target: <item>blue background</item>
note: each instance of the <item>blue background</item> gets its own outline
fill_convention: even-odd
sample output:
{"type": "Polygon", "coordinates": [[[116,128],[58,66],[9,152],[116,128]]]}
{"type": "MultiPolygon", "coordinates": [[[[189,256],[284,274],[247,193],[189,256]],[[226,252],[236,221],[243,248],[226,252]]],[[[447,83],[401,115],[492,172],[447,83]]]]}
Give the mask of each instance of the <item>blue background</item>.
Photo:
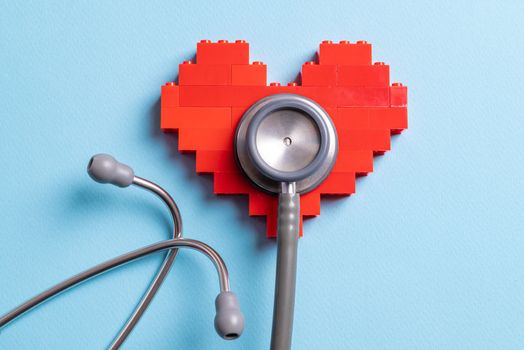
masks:
{"type": "MultiPolygon", "coordinates": [[[[247,321],[244,335],[235,343],[218,339],[213,329],[214,299],[218,288],[214,270],[204,256],[184,251],[151,307],[126,344],[127,349],[267,349],[269,343],[273,295],[275,244],[264,237],[264,220],[248,217],[245,197],[214,197],[211,177],[194,175],[195,157],[176,153],[176,136],[159,133],[159,86],[176,78],[179,62],[193,57],[198,39],[247,39],[251,44],[251,59],[268,63],[268,81],[293,81],[303,62],[310,59],[323,39],[369,40],[373,45],[374,60],[390,63],[392,80],[409,85],[410,130],[392,140],[392,151],[375,160],[375,172],[357,181],[357,194],[348,198],[322,201],[322,215],[305,223],[305,237],[301,240],[294,340],[294,349],[515,349],[524,347],[523,124],[523,2],[420,3],[348,2],[325,4],[319,1],[287,3],[266,1],[257,4],[240,1],[177,4],[173,1],[134,4],[127,1],[59,3],[2,1],[0,12],[0,194],[0,314],[64,278],[123,252],[167,238],[170,232],[169,216],[160,201],[141,191],[94,184],[84,170],[91,154],[108,151],[134,167],[137,173],[166,187],[175,197],[182,211],[186,236],[205,241],[217,249],[229,265],[233,289],[239,294],[247,321]]],[[[97,349],[107,346],[144,291],[162,259],[160,255],[118,269],[56,298],[8,326],[0,335],[0,349],[97,349]]]]}

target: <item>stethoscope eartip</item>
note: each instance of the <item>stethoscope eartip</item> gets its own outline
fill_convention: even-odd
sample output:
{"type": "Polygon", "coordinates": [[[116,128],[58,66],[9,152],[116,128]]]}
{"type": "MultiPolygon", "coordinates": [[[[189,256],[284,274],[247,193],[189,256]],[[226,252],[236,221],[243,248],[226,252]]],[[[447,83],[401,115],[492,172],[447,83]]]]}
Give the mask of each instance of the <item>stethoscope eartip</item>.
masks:
{"type": "Polygon", "coordinates": [[[233,340],[239,338],[244,329],[244,317],[241,311],[237,297],[233,292],[226,291],[220,293],[217,297],[215,302],[216,308],[216,314],[214,322],[216,331],[221,338],[228,340],[233,340]]]}
{"type": "Polygon", "coordinates": [[[128,166],[119,162],[113,157],[107,154],[97,154],[92,157],[89,162],[87,167],[87,171],[90,177],[97,182],[105,184],[106,183],[112,184],[121,187],[127,187],[133,183],[134,175],[134,171],[128,166]]]}

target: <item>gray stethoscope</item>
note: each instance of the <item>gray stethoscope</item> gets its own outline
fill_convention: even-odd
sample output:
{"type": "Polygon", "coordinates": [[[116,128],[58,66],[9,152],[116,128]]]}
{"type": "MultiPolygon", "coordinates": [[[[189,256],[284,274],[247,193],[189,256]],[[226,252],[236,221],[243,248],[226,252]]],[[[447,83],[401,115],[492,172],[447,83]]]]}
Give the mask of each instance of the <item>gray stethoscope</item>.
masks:
{"type": "Polygon", "coordinates": [[[302,96],[293,94],[275,94],[259,100],[244,114],[236,130],[235,143],[236,158],[245,175],[257,186],[265,191],[279,195],[277,231],[277,259],[275,293],[271,345],[271,350],[286,350],[291,348],[295,292],[300,215],[300,201],[299,194],[313,190],[326,178],[335,164],[338,151],[337,131],[327,112],[315,102],[302,96]]]}
{"type": "MultiPolygon", "coordinates": [[[[335,163],[338,151],[337,132],[327,112],[312,100],[295,94],[275,94],[259,100],[245,112],[237,128],[235,138],[235,151],[237,162],[247,177],[258,187],[267,192],[279,195],[277,234],[277,261],[274,310],[271,343],[271,350],[286,350],[291,348],[292,328],[294,308],[297,256],[300,216],[300,194],[313,190],[327,177],[335,163]]],[[[88,167],[89,174],[95,181],[126,187],[132,184],[151,191],[166,203],[173,217],[174,227],[173,238],[128,253],[100,264],[58,284],[31,299],[0,318],[0,328],[19,316],[48,299],[94,276],[131,261],[159,251],[169,250],[164,262],[134,312],[111,344],[109,349],[116,349],[120,347],[147,308],[171,268],[180,247],[192,248],[205,254],[212,260],[218,271],[221,292],[216,299],[215,327],[219,335],[226,339],[235,339],[243,332],[244,320],[236,296],[230,290],[227,269],[219,254],[202,242],[181,238],[181,218],[177,206],[169,194],[157,185],[134,175],[132,169],[107,155],[97,155],[92,158],[88,167]]]]}

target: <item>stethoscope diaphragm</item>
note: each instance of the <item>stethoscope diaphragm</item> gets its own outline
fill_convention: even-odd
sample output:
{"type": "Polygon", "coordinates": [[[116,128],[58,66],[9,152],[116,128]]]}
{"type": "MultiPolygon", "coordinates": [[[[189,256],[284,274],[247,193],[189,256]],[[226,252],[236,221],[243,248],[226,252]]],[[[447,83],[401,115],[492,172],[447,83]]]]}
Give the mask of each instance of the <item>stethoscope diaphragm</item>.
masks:
{"type": "Polygon", "coordinates": [[[318,186],[328,175],[335,163],[338,150],[337,134],[333,123],[327,112],[315,102],[303,96],[292,94],[276,94],[263,98],[257,102],[246,111],[238,125],[235,137],[235,150],[236,158],[245,175],[256,185],[266,191],[274,193],[281,193],[281,183],[296,182],[296,192],[303,193],[310,191],[318,186]]]}

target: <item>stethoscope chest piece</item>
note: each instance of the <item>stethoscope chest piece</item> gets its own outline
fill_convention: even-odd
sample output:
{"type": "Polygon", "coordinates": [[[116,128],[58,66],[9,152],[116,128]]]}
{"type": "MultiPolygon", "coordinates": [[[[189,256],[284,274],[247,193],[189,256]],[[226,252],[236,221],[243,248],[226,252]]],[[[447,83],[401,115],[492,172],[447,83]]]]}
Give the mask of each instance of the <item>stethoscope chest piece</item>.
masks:
{"type": "Polygon", "coordinates": [[[246,175],[254,184],[267,191],[280,194],[282,182],[296,183],[296,192],[301,193],[307,192],[318,186],[327,176],[335,163],[338,149],[337,134],[333,123],[327,112],[315,102],[303,96],[292,94],[276,94],[261,99],[245,112],[237,128],[235,139],[236,158],[240,166],[246,175]]]}

